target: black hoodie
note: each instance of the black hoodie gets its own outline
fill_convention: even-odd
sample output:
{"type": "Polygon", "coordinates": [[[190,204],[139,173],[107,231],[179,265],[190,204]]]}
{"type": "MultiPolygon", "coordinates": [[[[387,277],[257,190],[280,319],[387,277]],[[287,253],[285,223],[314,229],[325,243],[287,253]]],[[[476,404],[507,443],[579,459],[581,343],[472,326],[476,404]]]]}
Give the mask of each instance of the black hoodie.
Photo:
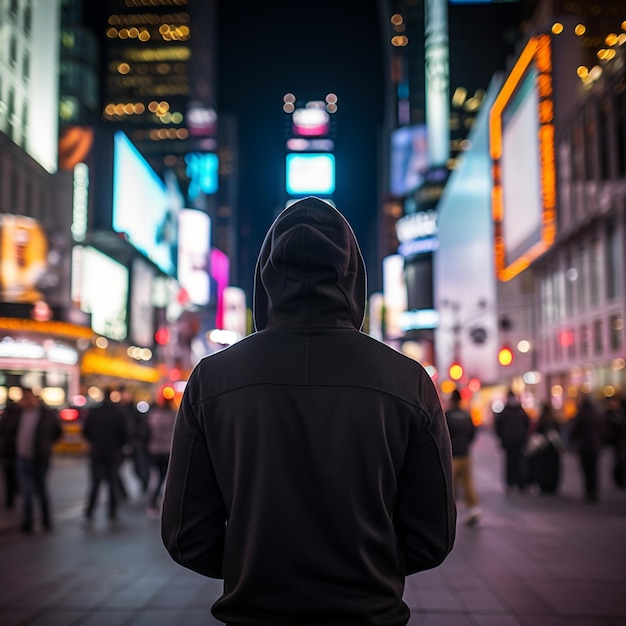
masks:
{"type": "Polygon", "coordinates": [[[411,612],[401,599],[406,575],[438,566],[453,548],[456,514],[452,485],[450,440],[440,401],[432,381],[421,365],[360,331],[366,302],[366,274],[361,254],[351,228],[340,213],[322,200],[307,197],[284,210],[272,224],[261,248],[255,274],[254,313],[256,332],[226,349],[203,359],[195,368],[187,384],[177,418],[163,505],[162,539],[174,561],[205,576],[224,579],[224,592],[211,609],[216,618],[228,624],[274,625],[406,624],[411,612]]]}

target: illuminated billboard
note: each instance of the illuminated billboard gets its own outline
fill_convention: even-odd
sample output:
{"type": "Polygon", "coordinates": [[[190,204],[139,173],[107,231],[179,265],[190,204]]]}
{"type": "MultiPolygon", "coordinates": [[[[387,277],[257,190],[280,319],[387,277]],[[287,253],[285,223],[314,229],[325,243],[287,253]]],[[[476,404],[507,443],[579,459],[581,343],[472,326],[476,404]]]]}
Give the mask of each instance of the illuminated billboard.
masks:
{"type": "Polygon", "coordinates": [[[154,269],[147,263],[138,258],[133,261],[131,278],[132,284],[130,299],[130,338],[139,346],[152,346],[154,339],[155,327],[152,304],[153,285],[155,273],[154,269]]]}
{"type": "Polygon", "coordinates": [[[219,162],[218,155],[214,153],[189,153],[185,155],[186,173],[190,180],[187,193],[187,196],[190,201],[197,199],[201,193],[208,195],[214,194],[218,191],[219,179],[219,162]]]}
{"type": "Polygon", "coordinates": [[[403,196],[412,192],[424,181],[424,174],[428,168],[427,132],[425,124],[396,128],[391,134],[391,157],[390,192],[396,196],[403,196]]]}
{"type": "Polygon", "coordinates": [[[300,137],[313,137],[324,136],[328,134],[330,130],[330,116],[325,109],[325,103],[318,101],[308,102],[305,108],[299,108],[294,111],[292,115],[292,130],[294,135],[300,137]]]}
{"type": "Polygon", "coordinates": [[[210,217],[202,211],[193,209],[182,209],[179,215],[178,281],[182,288],[186,290],[190,302],[195,305],[204,306],[208,304],[210,299],[210,282],[208,269],[210,246],[210,217]]]}
{"type": "Polygon", "coordinates": [[[130,243],[147,257],[163,272],[170,275],[176,275],[178,236],[177,229],[180,198],[176,198],[176,193],[157,174],[124,133],[116,131],[114,137],[112,227],[115,231],[124,235],[130,243]]]}
{"type": "Polygon", "coordinates": [[[291,195],[307,195],[311,194],[322,195],[328,195],[333,193],[335,189],[335,162],[334,155],[330,153],[289,153],[286,157],[286,184],[287,192],[291,195]]]}
{"type": "Polygon", "coordinates": [[[230,265],[230,261],[227,255],[217,248],[212,248],[210,252],[210,263],[211,269],[210,273],[215,286],[215,293],[213,297],[216,307],[216,328],[220,329],[224,327],[224,291],[229,285],[230,265]]]}
{"type": "Polygon", "coordinates": [[[22,302],[33,303],[43,298],[38,284],[47,270],[48,242],[41,226],[38,221],[25,216],[5,214],[0,216],[0,300],[8,302],[22,302]]]}
{"type": "Polygon", "coordinates": [[[82,311],[91,314],[91,328],[97,333],[118,341],[124,340],[127,335],[127,311],[129,272],[128,268],[93,247],[87,246],[76,246],[73,251],[72,262],[72,298],[82,311]]]}
{"type": "Polygon", "coordinates": [[[541,35],[530,39],[503,85],[490,110],[490,154],[493,164],[492,173],[493,179],[492,208],[494,227],[495,270],[499,280],[508,281],[529,266],[531,262],[546,251],[554,241],[556,229],[556,187],[552,84],[551,38],[547,35],[541,35]]]}
{"type": "Polygon", "coordinates": [[[10,84],[12,92],[16,85],[21,84],[16,91],[16,98],[12,109],[11,98],[6,113],[9,123],[14,126],[14,138],[22,137],[22,145],[27,153],[49,172],[54,174],[57,170],[58,154],[59,51],[61,4],[58,0],[47,0],[46,2],[28,3],[11,2],[11,12],[15,12],[18,5],[22,5],[25,12],[28,5],[36,4],[29,9],[30,28],[28,33],[24,28],[11,28],[8,21],[2,25],[2,40],[3,52],[8,53],[11,38],[13,52],[17,58],[11,62],[8,55],[3,58],[3,64],[16,69],[13,78],[5,81],[5,97],[10,84]],[[29,73],[28,81],[22,77],[29,73]]]}

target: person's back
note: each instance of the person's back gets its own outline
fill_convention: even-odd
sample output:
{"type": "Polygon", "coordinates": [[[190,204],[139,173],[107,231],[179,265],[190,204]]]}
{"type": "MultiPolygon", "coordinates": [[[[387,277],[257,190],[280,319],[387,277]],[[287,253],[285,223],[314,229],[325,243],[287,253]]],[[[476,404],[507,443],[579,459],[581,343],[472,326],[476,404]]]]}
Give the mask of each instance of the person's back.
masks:
{"type": "Polygon", "coordinates": [[[176,408],[170,403],[163,403],[152,408],[147,415],[147,423],[149,431],[147,447],[150,455],[165,454],[169,456],[171,445],[173,427],[176,415],[176,408]]]}
{"type": "Polygon", "coordinates": [[[161,491],[165,478],[169,461],[173,429],[177,412],[173,399],[164,397],[160,392],[156,397],[156,404],[148,413],[146,422],[149,430],[147,449],[150,456],[151,465],[155,468],[158,474],[157,481],[150,497],[150,505],[148,509],[148,514],[157,516],[159,512],[158,503],[161,497],[161,491]]]}
{"type": "Polygon", "coordinates": [[[104,462],[114,461],[119,462],[122,453],[122,449],[127,440],[127,429],[125,415],[119,406],[105,398],[105,401],[89,410],[83,428],[83,434],[90,444],[90,454],[93,459],[104,462]]]}
{"type": "Polygon", "coordinates": [[[472,526],[477,523],[481,515],[478,495],[474,485],[472,464],[470,456],[470,447],[475,438],[476,428],[469,413],[461,407],[462,396],[456,388],[451,394],[449,407],[445,414],[451,440],[453,460],[453,473],[455,488],[460,485],[467,512],[464,524],[472,526]]]}
{"type": "Polygon", "coordinates": [[[584,481],[584,494],[588,501],[593,502],[597,501],[600,484],[599,455],[605,442],[605,422],[602,414],[591,399],[586,393],[582,398],[578,411],[570,423],[569,437],[570,445],[578,455],[584,481]]]}
{"type": "Polygon", "coordinates": [[[163,507],[162,536],[168,551],[177,562],[204,575],[224,579],[224,594],[212,607],[216,618],[228,624],[406,624],[410,614],[402,599],[405,575],[437,566],[453,548],[456,514],[452,489],[450,441],[439,399],[431,379],[419,364],[360,332],[365,302],[365,276],[358,246],[342,215],[317,198],[298,202],[278,217],[265,240],[257,267],[255,295],[256,333],[225,350],[202,360],[189,378],[177,419],[163,507]]]}
{"type": "Polygon", "coordinates": [[[504,479],[507,493],[511,493],[512,488],[517,488],[522,493],[526,490],[527,472],[526,461],[523,454],[523,449],[527,440],[530,423],[529,417],[520,404],[512,390],[507,392],[507,401],[500,413],[495,415],[494,424],[496,433],[501,445],[505,452],[505,474],[504,479]]]}
{"type": "Polygon", "coordinates": [[[110,399],[111,391],[107,389],[103,403],[89,410],[83,426],[83,434],[90,444],[91,485],[88,494],[85,511],[85,516],[89,521],[92,517],[97,503],[100,486],[103,482],[108,483],[108,515],[111,520],[116,519],[118,498],[117,493],[120,481],[118,472],[123,456],[123,447],[127,440],[127,432],[126,419],[123,411],[117,403],[113,403],[110,399]]]}
{"type": "Polygon", "coordinates": [[[455,390],[452,395],[451,400],[451,406],[446,412],[446,418],[451,440],[453,458],[469,456],[469,448],[475,437],[476,432],[476,428],[469,413],[461,408],[460,403],[461,398],[459,392],[455,390]]]}
{"type": "Polygon", "coordinates": [[[561,454],[566,449],[559,433],[561,426],[559,421],[550,402],[543,402],[541,412],[534,429],[525,448],[525,454],[527,458],[528,474],[528,483],[537,485],[543,494],[555,494],[558,490],[561,473],[561,454]]]}
{"type": "Polygon", "coordinates": [[[504,448],[514,447],[521,447],[527,439],[530,422],[528,415],[524,410],[513,394],[509,392],[507,402],[500,413],[496,415],[495,422],[496,432],[504,448]]]}
{"type": "Polygon", "coordinates": [[[585,397],[582,401],[576,414],[570,424],[570,428],[569,437],[571,446],[578,452],[587,453],[596,453],[600,452],[605,442],[606,430],[603,415],[590,399],[585,397]]]}

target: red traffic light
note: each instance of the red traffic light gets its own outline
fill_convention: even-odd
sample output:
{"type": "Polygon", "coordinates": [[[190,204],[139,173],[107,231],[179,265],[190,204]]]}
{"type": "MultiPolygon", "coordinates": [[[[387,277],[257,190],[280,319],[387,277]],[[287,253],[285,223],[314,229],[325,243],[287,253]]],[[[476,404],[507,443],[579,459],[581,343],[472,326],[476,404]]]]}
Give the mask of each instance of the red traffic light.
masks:
{"type": "Polygon", "coordinates": [[[73,421],[79,419],[79,411],[75,408],[65,408],[60,410],[59,415],[62,421],[73,421]]]}
{"type": "Polygon", "coordinates": [[[162,345],[168,345],[170,338],[170,333],[168,327],[161,327],[156,331],[155,336],[155,340],[157,344],[162,345]]]}

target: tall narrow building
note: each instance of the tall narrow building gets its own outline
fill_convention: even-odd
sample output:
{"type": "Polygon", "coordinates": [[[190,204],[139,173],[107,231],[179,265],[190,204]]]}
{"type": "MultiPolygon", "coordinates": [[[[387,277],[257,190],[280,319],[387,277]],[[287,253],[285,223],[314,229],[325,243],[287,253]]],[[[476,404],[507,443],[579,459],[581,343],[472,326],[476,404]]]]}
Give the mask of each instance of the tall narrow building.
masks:
{"type": "Polygon", "coordinates": [[[385,230],[380,243],[384,255],[399,254],[403,259],[403,278],[406,282],[408,314],[402,322],[390,320],[397,336],[387,338],[400,344],[408,341],[424,363],[434,363],[433,330],[437,318],[433,286],[433,257],[438,248],[437,206],[451,171],[456,167],[458,158],[468,147],[467,137],[479,111],[490,79],[494,72],[505,69],[507,57],[513,52],[522,21],[522,3],[449,2],[445,0],[381,0],[382,11],[385,15],[390,49],[390,93],[387,100],[393,112],[388,116],[388,156],[389,170],[383,210],[385,230]],[[489,36],[480,36],[474,24],[488,25],[489,36]]]}
{"type": "Polygon", "coordinates": [[[156,169],[162,170],[162,159],[169,157],[167,165],[181,167],[183,163],[173,162],[193,150],[215,150],[216,113],[215,74],[215,2],[211,0],[166,0],[127,2],[108,0],[105,13],[103,58],[104,66],[102,93],[104,119],[123,129],[156,169]]]}

